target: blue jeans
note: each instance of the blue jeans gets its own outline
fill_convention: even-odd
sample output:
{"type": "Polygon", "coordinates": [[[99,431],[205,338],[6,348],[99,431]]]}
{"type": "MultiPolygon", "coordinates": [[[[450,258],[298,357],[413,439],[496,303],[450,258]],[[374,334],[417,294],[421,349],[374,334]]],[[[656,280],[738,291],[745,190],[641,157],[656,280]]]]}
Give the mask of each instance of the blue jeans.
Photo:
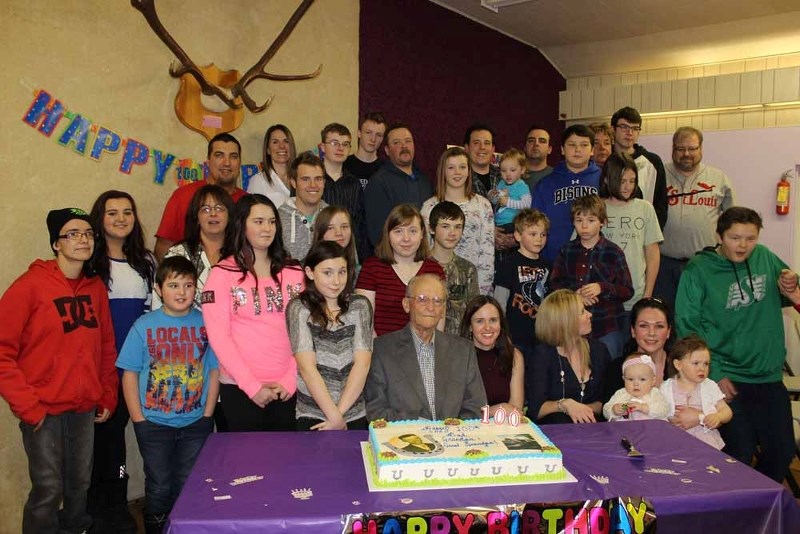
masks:
{"type": "Polygon", "coordinates": [[[145,481],[145,503],[144,512],[146,516],[165,516],[169,513],[185,482],[206,439],[213,429],[213,417],[203,417],[197,421],[185,427],[177,428],[156,424],[146,420],[134,424],[135,434],[144,465],[145,481]]]}
{"type": "Polygon", "coordinates": [[[29,471],[32,487],[23,511],[23,533],[39,534],[65,532],[80,532],[92,526],[92,520],[87,511],[87,494],[91,479],[95,412],[67,413],[59,415],[47,415],[40,429],[34,432],[35,426],[20,422],[24,449],[28,457],[29,471]]]}

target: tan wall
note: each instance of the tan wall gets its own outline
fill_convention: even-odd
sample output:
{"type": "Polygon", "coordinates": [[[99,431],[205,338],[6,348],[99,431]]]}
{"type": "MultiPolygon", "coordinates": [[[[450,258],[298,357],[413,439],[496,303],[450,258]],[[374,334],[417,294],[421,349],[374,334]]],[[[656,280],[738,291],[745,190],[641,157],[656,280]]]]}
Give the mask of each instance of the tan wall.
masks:
{"type": "MultiPolygon", "coordinates": [[[[81,113],[97,124],[179,157],[204,160],[207,140],[179,124],[172,107],[179,83],[166,72],[174,56],[153,33],[140,13],[124,0],[4,0],[0,28],[3,56],[0,144],[0,223],[5,230],[6,252],[0,255],[0,290],[4,290],[35,258],[49,255],[44,219],[50,208],[76,205],[88,210],[99,193],[110,188],[127,190],[136,198],[151,246],[163,205],[175,184],[171,174],[164,186],[153,183],[153,162],[126,175],[118,171],[122,153],[105,154],[98,163],[58,144],[57,138],[68,125],[64,118],[49,139],[20,120],[33,100],[33,89],[44,89],[60,99],[70,111],[81,113]]],[[[260,101],[274,93],[273,105],[258,116],[247,112],[243,126],[233,133],[243,144],[243,162],[256,163],[260,158],[263,130],[277,121],[289,125],[301,151],[317,143],[320,128],[328,122],[339,121],[355,130],[358,107],[358,0],[326,0],[314,4],[267,68],[272,72],[287,74],[309,72],[322,62],[324,70],[316,80],[293,82],[255,81],[251,86],[253,96],[260,101]]],[[[219,67],[246,70],[261,56],[300,1],[278,0],[263,1],[229,0],[223,3],[210,0],[187,2],[172,0],[157,3],[164,24],[198,64],[215,62],[219,67]]],[[[15,419],[4,402],[0,406],[0,533],[20,531],[21,511],[29,488],[27,465],[15,419]]]]}

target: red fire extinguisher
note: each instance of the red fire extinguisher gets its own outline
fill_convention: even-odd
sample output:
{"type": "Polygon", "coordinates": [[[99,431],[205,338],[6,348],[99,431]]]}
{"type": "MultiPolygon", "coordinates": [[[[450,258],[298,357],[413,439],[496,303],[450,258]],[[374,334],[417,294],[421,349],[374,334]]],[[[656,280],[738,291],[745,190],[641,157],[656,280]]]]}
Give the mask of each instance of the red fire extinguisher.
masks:
{"type": "Polygon", "coordinates": [[[789,209],[791,186],[789,180],[791,176],[791,171],[787,170],[781,177],[777,185],[776,206],[776,213],[780,215],[786,215],[789,213],[789,209]]]}

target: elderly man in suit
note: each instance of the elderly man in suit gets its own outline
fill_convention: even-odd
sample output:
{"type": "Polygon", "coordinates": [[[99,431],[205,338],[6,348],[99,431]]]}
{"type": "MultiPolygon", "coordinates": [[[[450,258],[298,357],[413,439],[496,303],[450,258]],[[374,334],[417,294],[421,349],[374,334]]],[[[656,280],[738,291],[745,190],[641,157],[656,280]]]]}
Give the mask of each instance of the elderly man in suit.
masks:
{"type": "Polygon", "coordinates": [[[410,321],[403,329],[378,337],[374,342],[373,357],[365,389],[368,419],[402,420],[459,418],[466,419],[481,417],[481,409],[487,402],[485,391],[478,367],[473,342],[438,331],[436,327],[444,314],[447,293],[443,283],[436,275],[426,274],[412,278],[408,285],[402,307],[410,314],[410,321]]]}

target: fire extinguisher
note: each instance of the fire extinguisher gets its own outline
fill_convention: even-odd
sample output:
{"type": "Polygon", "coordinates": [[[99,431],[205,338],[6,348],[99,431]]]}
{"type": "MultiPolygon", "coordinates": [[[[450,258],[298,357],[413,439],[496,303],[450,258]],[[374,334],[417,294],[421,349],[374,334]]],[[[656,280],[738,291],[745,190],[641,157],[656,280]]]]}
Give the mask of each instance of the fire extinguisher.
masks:
{"type": "Polygon", "coordinates": [[[779,215],[788,215],[789,210],[791,187],[789,180],[791,177],[791,170],[788,170],[783,173],[777,185],[776,206],[776,213],[779,215]]]}

